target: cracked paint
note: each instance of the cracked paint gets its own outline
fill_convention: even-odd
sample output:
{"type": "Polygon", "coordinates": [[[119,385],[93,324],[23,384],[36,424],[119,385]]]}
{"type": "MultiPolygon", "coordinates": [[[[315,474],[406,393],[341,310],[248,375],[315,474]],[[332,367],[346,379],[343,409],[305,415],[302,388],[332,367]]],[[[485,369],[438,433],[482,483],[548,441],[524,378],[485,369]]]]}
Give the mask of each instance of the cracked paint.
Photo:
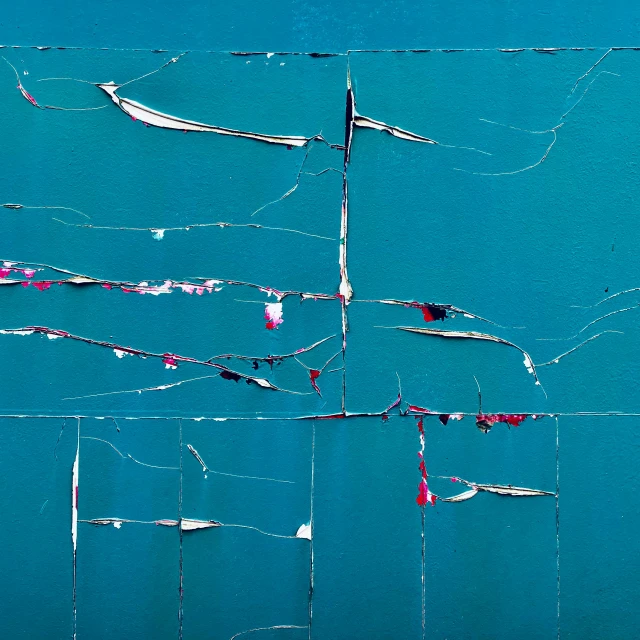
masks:
{"type": "MultiPolygon", "coordinates": [[[[204,637],[214,625],[221,638],[283,630],[309,638],[464,637],[471,627],[493,637],[513,637],[532,601],[542,634],[559,631],[561,506],[574,514],[593,507],[583,494],[560,500],[560,425],[635,419],[636,304],[617,305],[639,291],[634,255],[638,225],[619,202],[615,231],[607,227],[613,211],[602,194],[624,193],[623,202],[635,202],[636,99],[628,90],[638,75],[636,51],[543,48],[326,54],[150,52],[8,51],[6,74],[7,185],[4,201],[7,248],[23,261],[3,260],[0,276],[8,317],[0,331],[6,348],[0,375],[8,384],[3,419],[17,425],[56,419],[48,458],[37,465],[71,474],[72,506],[63,513],[73,591],[64,595],[74,638],[94,637],[97,619],[112,633],[134,637],[168,628],[180,638],[204,637]],[[44,133],[76,140],[79,162],[67,147],[35,156],[44,133]],[[220,112],[217,94],[255,81],[256,101],[226,99],[220,112]],[[22,56],[53,77],[26,80],[38,100],[23,86],[22,56]],[[107,104],[78,108],[49,106],[74,103],[83,90],[107,104]],[[496,603],[511,598],[508,612],[491,600],[477,607],[477,593],[494,590],[496,603]],[[67,450],[68,420],[77,419],[77,447],[67,450]],[[94,64],[97,77],[137,77],[126,82],[88,82],[94,64]],[[311,91],[307,71],[332,80],[311,91]],[[125,615],[127,601],[142,602],[140,615],[125,615]],[[613,118],[608,108],[623,96],[629,102],[613,118]],[[61,414],[47,398],[52,389],[65,404],[61,414]],[[518,594],[521,573],[532,588],[526,599],[518,594]],[[516,350],[535,386],[510,359],[516,350]],[[353,621],[336,612],[336,601],[353,611],[353,621]],[[113,586],[106,600],[94,576],[113,586]],[[95,141],[103,126],[113,148],[95,141]],[[201,63],[218,59],[220,76],[201,63]],[[101,599],[123,614],[118,624],[101,599]],[[37,171],[41,182],[13,178],[37,171]],[[295,101],[318,102],[321,114],[295,101]],[[193,375],[189,367],[206,368],[212,375],[193,375]],[[382,606],[377,596],[400,592],[382,606]],[[9,94],[12,71],[19,91],[9,94]],[[372,604],[357,597],[369,588],[372,604]],[[329,142],[343,130],[344,144],[329,142]],[[323,95],[337,96],[326,109],[323,95]],[[236,291],[261,299],[240,300],[236,291]]],[[[55,496],[41,494],[31,512],[36,521],[59,513],[55,496]]],[[[575,434],[563,432],[571,448],[579,449],[575,434]]]]}

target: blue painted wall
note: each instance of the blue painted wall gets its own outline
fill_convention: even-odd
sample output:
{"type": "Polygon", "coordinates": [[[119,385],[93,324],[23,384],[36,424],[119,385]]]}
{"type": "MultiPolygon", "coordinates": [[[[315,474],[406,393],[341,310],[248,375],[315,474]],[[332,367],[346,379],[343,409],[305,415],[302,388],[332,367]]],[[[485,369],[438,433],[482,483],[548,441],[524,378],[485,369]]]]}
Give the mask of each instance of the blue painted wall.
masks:
{"type": "Polygon", "coordinates": [[[9,638],[184,638],[294,640],[635,638],[638,625],[635,539],[640,519],[634,496],[638,416],[638,186],[639,106],[638,10],[626,5],[440,3],[317,4],[163,7],[112,3],[6,7],[0,23],[0,105],[0,197],[2,214],[0,290],[0,403],[4,581],[0,635],[9,638]],[[133,81],[117,93],[164,114],[244,131],[306,137],[307,146],[291,148],[233,136],[149,127],[123,113],[95,83],[133,81]],[[424,136],[436,144],[407,140],[402,131],[355,126],[348,165],[348,274],[355,294],[346,306],[339,292],[347,76],[360,116],[424,136]],[[79,459],[77,550],[72,547],[72,465],[79,459]],[[417,504],[422,449],[432,505],[417,504]],[[282,323],[269,330],[264,306],[282,299],[282,323]],[[496,486],[531,488],[544,496],[500,495],[496,486]],[[399,326],[468,333],[451,337],[405,332],[399,326]],[[232,55],[229,51],[335,53],[340,55],[232,55]],[[444,321],[424,322],[423,304],[447,313],[444,321]],[[312,522],[312,540],[294,537],[299,526],[312,522]],[[217,525],[191,532],[183,525],[193,520],[217,525]],[[479,492],[464,502],[446,500],[475,487],[479,492]],[[529,353],[540,384],[524,365],[529,353]],[[187,50],[178,61],[137,80],[187,50]],[[422,53],[381,49],[445,49],[422,53]]]}

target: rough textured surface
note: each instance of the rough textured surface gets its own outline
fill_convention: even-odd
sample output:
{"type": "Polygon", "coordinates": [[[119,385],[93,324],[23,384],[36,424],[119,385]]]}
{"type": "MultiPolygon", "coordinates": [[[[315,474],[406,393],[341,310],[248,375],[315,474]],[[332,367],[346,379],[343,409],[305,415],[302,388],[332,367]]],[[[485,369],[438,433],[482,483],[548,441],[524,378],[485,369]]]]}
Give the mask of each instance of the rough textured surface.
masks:
{"type": "Polygon", "coordinates": [[[0,297],[0,357],[4,546],[3,638],[241,638],[338,640],[480,638],[633,638],[638,624],[635,539],[640,519],[633,497],[637,420],[639,273],[635,253],[637,236],[640,53],[632,47],[638,18],[630,8],[576,7],[557,17],[551,4],[487,14],[479,4],[457,9],[465,20],[454,20],[445,6],[299,4],[290,10],[218,8],[214,29],[204,29],[213,9],[192,5],[172,21],[160,10],[112,3],[69,12],[8,10],[0,29],[1,51],[0,297]],[[339,55],[273,55],[287,49],[339,55]],[[521,47],[585,47],[591,49],[497,50],[521,47]]]}

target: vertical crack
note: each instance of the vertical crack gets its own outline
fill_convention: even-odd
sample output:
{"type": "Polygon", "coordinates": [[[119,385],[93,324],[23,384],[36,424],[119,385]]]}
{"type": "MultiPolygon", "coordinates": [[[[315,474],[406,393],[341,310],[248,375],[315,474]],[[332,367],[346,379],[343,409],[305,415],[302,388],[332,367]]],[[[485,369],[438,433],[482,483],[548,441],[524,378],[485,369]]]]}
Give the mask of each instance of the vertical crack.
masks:
{"type": "Polygon", "coordinates": [[[311,529],[310,542],[310,571],[309,594],[309,612],[308,639],[311,640],[312,634],[313,597],[314,585],[314,508],[315,465],[315,419],[312,423],[312,445],[311,468],[311,480],[310,503],[310,525],[311,529]]]}
{"type": "Polygon", "coordinates": [[[560,640],[560,534],[559,492],[559,482],[560,478],[559,469],[559,420],[558,416],[555,416],[556,426],[556,575],[557,597],[557,638],[560,640]]]}
{"type": "Polygon", "coordinates": [[[347,172],[354,125],[355,107],[354,97],[351,84],[350,70],[348,65],[347,70],[347,87],[345,113],[345,147],[343,173],[343,179],[340,238],[339,256],[340,276],[339,295],[341,302],[342,332],[343,379],[342,400],[342,413],[346,413],[346,336],[348,329],[347,307],[353,295],[353,291],[347,274],[347,233],[348,211],[348,193],[347,172]]]}
{"type": "MultiPolygon", "coordinates": [[[[183,595],[184,591],[183,586],[183,529],[181,525],[179,528],[179,610],[178,614],[179,622],[179,627],[178,636],[179,640],[183,640],[183,595]]],[[[179,498],[178,505],[178,516],[179,522],[182,522],[183,502],[183,441],[182,420],[179,418],[179,440],[180,462],[179,498]]]]}
{"type": "Polygon", "coordinates": [[[425,574],[426,570],[425,555],[426,546],[425,541],[425,507],[424,504],[421,508],[421,616],[422,640],[425,640],[426,636],[426,593],[425,574]]]}
{"type": "Polygon", "coordinates": [[[77,417],[77,443],[76,454],[72,469],[72,519],[71,530],[73,550],[73,638],[76,640],[77,634],[77,542],[78,520],[79,473],[80,426],[81,418],[77,417]]]}

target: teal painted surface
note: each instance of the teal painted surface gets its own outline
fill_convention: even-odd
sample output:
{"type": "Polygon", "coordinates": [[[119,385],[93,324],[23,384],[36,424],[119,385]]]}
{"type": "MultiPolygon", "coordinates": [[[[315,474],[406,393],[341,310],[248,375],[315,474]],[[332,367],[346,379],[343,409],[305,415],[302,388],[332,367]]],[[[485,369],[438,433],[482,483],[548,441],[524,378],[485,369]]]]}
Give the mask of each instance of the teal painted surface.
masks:
{"type": "Polygon", "coordinates": [[[0,26],[1,40],[7,44],[123,48],[181,48],[215,50],[284,51],[344,51],[348,49],[385,49],[568,46],[636,46],[640,17],[637,6],[624,1],[559,2],[555,0],[529,0],[519,3],[475,2],[469,0],[453,5],[446,1],[418,2],[407,0],[368,3],[361,0],[347,4],[331,1],[308,0],[270,4],[233,2],[210,4],[201,0],[178,8],[165,2],[128,3],[122,0],[88,4],[77,1],[53,4],[41,2],[25,7],[18,4],[6,7],[0,26]]]}
{"type": "MultiPolygon", "coordinates": [[[[355,294],[350,304],[343,366],[341,300],[286,296],[282,324],[267,330],[264,305],[277,299],[258,288],[226,284],[232,279],[284,291],[334,295],[338,289],[343,152],[315,140],[301,150],[208,133],[169,131],[133,122],[90,83],[36,80],[50,76],[124,82],[158,68],[174,54],[116,50],[120,47],[212,48],[336,50],[418,46],[448,14],[433,5],[415,12],[400,45],[382,5],[359,22],[331,11],[305,5],[294,18],[254,13],[215,44],[196,5],[185,16],[202,31],[180,35],[181,19],[159,25],[157,11],[142,28],[90,40],[109,51],[10,49],[3,51],[39,104],[104,108],[92,111],[37,110],[18,92],[10,66],[0,67],[2,201],[34,207],[70,207],[91,217],[60,209],[2,209],[1,259],[48,265],[34,279],[54,282],[49,288],[1,286],[2,330],[39,325],[145,352],[149,357],[116,356],[113,347],[39,335],[1,335],[3,526],[2,636],[35,638],[118,638],[228,638],[245,631],[272,639],[525,638],[633,638],[637,624],[634,538],[640,519],[633,497],[636,417],[613,415],[637,411],[637,291],[595,304],[638,283],[637,242],[638,55],[636,51],[614,51],[572,89],[607,49],[555,52],[354,53],[329,58],[192,52],[158,73],[123,87],[121,95],[179,117],[264,133],[314,136],[342,144],[347,66],[360,114],[435,139],[441,146],[405,141],[378,130],[355,129],[349,166],[348,267],[355,294]],[[418,415],[400,415],[411,405],[465,417],[460,421],[425,417],[425,459],[431,490],[443,499],[469,489],[463,483],[529,487],[551,495],[518,498],[482,491],[466,502],[416,506],[420,476],[418,415]],[[146,295],[100,286],[100,282],[193,282],[199,277],[221,280],[220,291],[146,295]],[[282,361],[220,360],[240,375],[264,378],[290,394],[220,377],[202,362],[225,353],[261,358],[295,352],[326,338],[325,344],[282,361]],[[537,367],[542,386],[535,385],[518,350],[500,343],[409,334],[389,327],[406,326],[490,333],[527,350],[537,367]],[[387,299],[450,304],[491,320],[492,324],[458,314],[426,325],[420,309],[369,301],[387,299]],[[513,427],[498,423],[485,435],[475,425],[478,397],[475,377],[482,389],[482,412],[546,414],[513,427]],[[79,450],[78,552],[75,562],[71,540],[71,469],[79,450]],[[151,230],[219,222],[273,227],[191,227],[154,240],[151,230]],[[52,266],[94,278],[99,284],[61,284],[52,266]],[[158,521],[214,521],[217,526],[189,532],[158,521]],[[171,370],[151,353],[195,357],[171,370]],[[317,380],[322,397],[311,386],[308,369],[320,369],[336,354],[317,380]],[[313,519],[313,543],[293,536],[313,519]],[[553,359],[602,331],[608,332],[554,363],[553,359]],[[397,395],[400,378],[403,403],[381,416],[397,395]]],[[[528,22],[505,10],[479,35],[460,24],[427,46],[481,46],[630,44],[635,17],[592,11],[569,31],[540,5],[528,22]]],[[[16,41],[17,19],[0,31],[7,42],[38,43],[44,11],[16,41]]],[[[90,33],[61,23],[47,32],[71,46],[87,46],[90,33]]],[[[97,23],[127,10],[111,3],[96,11],[97,23]]]]}

